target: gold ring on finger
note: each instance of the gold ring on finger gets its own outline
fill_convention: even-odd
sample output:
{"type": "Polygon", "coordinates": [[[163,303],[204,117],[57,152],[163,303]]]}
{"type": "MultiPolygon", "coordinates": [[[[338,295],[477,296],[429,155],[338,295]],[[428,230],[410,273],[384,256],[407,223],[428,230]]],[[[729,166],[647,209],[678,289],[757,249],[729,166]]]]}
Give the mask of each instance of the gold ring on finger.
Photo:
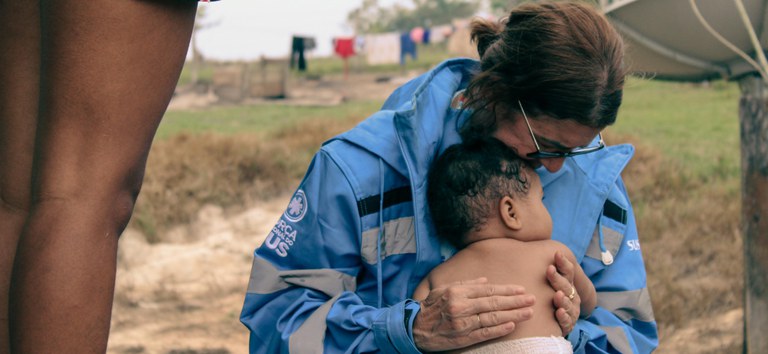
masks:
{"type": "Polygon", "coordinates": [[[574,299],[576,292],[575,287],[572,286],[571,289],[571,291],[569,295],[568,296],[569,299],[572,300],[574,299]]]}

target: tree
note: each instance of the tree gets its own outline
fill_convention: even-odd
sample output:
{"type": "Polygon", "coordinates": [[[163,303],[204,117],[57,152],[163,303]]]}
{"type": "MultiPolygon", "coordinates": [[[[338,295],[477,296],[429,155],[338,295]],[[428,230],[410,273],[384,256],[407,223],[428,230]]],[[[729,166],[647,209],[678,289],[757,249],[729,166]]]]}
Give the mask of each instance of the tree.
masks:
{"type": "MultiPolygon", "coordinates": [[[[511,9],[521,4],[528,2],[537,1],[535,0],[488,0],[492,12],[500,17],[508,15],[511,9]]],[[[597,6],[598,6],[598,0],[589,0],[586,2],[589,2],[597,6]]]]}
{"type": "Polygon", "coordinates": [[[490,0],[490,8],[493,13],[498,15],[503,16],[509,13],[510,9],[526,1],[524,0],[490,0]]]}
{"type": "Polygon", "coordinates": [[[393,31],[407,31],[417,26],[426,27],[450,23],[452,19],[469,17],[477,12],[481,2],[468,0],[413,0],[413,8],[396,5],[388,8],[380,7],[377,0],[363,0],[363,5],[349,13],[348,18],[351,26],[359,33],[377,33],[393,31]]]}
{"type": "Polygon", "coordinates": [[[384,19],[386,17],[384,13],[386,10],[381,8],[378,3],[378,0],[364,0],[360,7],[350,12],[347,18],[349,23],[353,29],[359,33],[375,33],[387,31],[382,27],[382,25],[388,21],[384,19]]]}

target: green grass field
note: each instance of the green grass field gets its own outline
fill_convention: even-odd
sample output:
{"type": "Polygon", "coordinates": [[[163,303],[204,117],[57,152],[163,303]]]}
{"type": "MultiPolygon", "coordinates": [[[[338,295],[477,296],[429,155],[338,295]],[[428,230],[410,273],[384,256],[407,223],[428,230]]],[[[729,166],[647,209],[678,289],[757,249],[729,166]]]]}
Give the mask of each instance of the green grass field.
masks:
{"type": "Polygon", "coordinates": [[[214,133],[227,135],[238,134],[253,134],[258,137],[262,138],[286,128],[308,121],[326,120],[330,121],[365,117],[374,112],[381,106],[382,102],[363,101],[344,103],[338,106],[324,107],[307,107],[276,104],[264,104],[248,106],[222,106],[192,111],[173,111],[167,112],[158,130],[156,138],[162,140],[172,137],[181,133],[189,134],[214,133]]]}
{"type": "Polygon", "coordinates": [[[608,140],[611,131],[632,135],[656,147],[673,162],[684,165],[684,169],[700,177],[706,178],[711,176],[732,177],[739,175],[739,126],[738,107],[739,91],[736,83],[716,82],[710,85],[664,82],[633,78],[628,81],[625,93],[625,98],[616,125],[610,128],[606,137],[608,140]]]}
{"type": "MultiPolygon", "coordinates": [[[[730,177],[738,176],[739,166],[738,88],[735,83],[717,82],[708,86],[697,84],[675,83],[631,78],[626,87],[623,104],[616,124],[606,130],[606,138],[610,144],[611,134],[631,135],[656,147],[675,163],[683,164],[685,169],[701,177],[713,176],[730,177]]],[[[197,134],[201,133],[240,134],[255,134],[261,137],[304,121],[349,119],[357,117],[361,119],[371,114],[380,106],[381,102],[366,101],[362,102],[348,102],[332,107],[300,107],[284,105],[225,106],[193,111],[176,111],[168,112],[158,130],[157,138],[163,140],[180,133],[197,134]]]]}

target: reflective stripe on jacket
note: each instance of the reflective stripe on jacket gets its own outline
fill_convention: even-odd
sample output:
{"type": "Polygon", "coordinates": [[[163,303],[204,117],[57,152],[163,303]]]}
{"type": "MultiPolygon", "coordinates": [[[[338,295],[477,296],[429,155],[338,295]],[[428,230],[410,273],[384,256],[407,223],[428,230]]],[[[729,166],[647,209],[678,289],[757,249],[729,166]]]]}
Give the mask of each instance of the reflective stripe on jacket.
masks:
{"type": "MultiPolygon", "coordinates": [[[[464,88],[478,66],[476,61],[465,59],[449,60],[398,88],[387,100],[380,110],[351,130],[326,142],[314,158],[285,212],[260,247],[255,251],[252,272],[240,320],[250,329],[250,352],[255,353],[359,353],[363,352],[418,353],[406,329],[405,312],[419,310],[409,296],[423,277],[450,254],[435,236],[426,203],[426,177],[429,165],[445,148],[460,141],[457,130],[465,115],[449,106],[454,92],[464,88]]],[[[540,168],[547,206],[554,221],[553,238],[568,245],[577,257],[598,291],[598,307],[588,320],[580,320],[569,338],[577,353],[623,352],[648,353],[657,346],[657,336],[633,214],[620,174],[634,151],[630,145],[608,147],[595,153],[567,159],[562,169],[553,175],[540,168]],[[613,261],[607,265],[601,259],[607,251],[613,261]]]]}

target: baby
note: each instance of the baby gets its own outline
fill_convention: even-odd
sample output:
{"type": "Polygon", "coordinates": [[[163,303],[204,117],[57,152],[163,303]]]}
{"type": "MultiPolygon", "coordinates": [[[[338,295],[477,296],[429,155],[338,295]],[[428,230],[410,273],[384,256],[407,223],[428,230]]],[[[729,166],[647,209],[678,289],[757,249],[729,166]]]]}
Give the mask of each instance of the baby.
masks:
{"type": "MultiPolygon", "coordinates": [[[[571,343],[563,338],[563,333],[555,318],[553,300],[555,292],[546,279],[546,268],[554,263],[555,253],[559,251],[573,263],[578,264],[567,246],[551,239],[552,220],[542,201],[543,191],[539,177],[533,169],[513,151],[496,139],[467,142],[449,147],[432,166],[428,179],[428,203],[438,235],[450,242],[459,250],[455,255],[431,271],[414,292],[413,299],[424,300],[431,289],[459,281],[486,277],[490,283],[508,283],[524,286],[528,293],[535,295],[534,315],[530,320],[518,323],[514,332],[506,336],[455,351],[457,353],[572,353],[571,343]]],[[[588,317],[596,305],[596,293],[593,285],[580,267],[575,267],[574,287],[581,300],[581,317],[588,317]]]]}

